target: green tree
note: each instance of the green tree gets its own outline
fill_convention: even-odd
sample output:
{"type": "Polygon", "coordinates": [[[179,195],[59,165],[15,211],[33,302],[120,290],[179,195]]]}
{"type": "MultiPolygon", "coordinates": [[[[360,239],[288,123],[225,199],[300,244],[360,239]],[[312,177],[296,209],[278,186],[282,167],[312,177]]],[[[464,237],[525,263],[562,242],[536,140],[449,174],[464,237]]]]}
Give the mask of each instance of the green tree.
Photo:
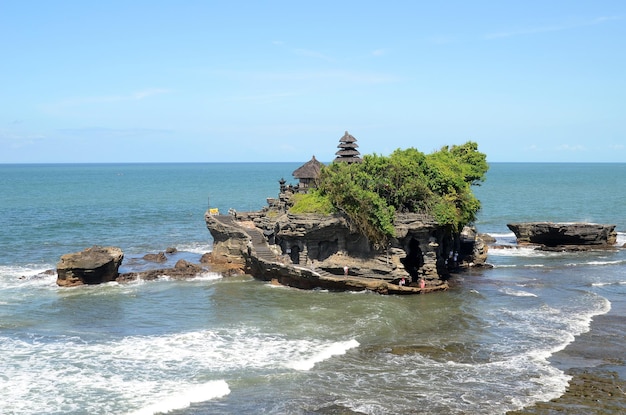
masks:
{"type": "Polygon", "coordinates": [[[466,224],[473,222],[480,207],[480,203],[472,193],[471,186],[484,181],[488,166],[485,155],[479,152],[477,144],[470,141],[462,145],[450,147],[446,146],[436,152],[426,155],[414,148],[396,150],[388,157],[374,154],[364,156],[362,163],[333,163],[322,168],[318,192],[319,197],[326,197],[336,209],[346,214],[354,226],[376,244],[385,245],[389,239],[394,236],[394,217],[396,211],[423,213],[433,216],[440,225],[450,226],[452,230],[459,230],[466,224]]]}

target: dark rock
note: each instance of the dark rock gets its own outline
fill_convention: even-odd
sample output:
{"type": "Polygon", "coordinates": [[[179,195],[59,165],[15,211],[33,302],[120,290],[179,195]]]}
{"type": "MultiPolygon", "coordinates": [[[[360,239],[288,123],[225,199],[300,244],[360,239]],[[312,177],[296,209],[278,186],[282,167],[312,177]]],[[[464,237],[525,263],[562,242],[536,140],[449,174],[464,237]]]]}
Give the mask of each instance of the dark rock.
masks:
{"type": "Polygon", "coordinates": [[[175,265],[174,269],[183,274],[189,275],[193,273],[197,274],[203,271],[203,268],[199,265],[191,263],[185,260],[181,259],[181,260],[177,261],[175,265]]]}
{"type": "Polygon", "coordinates": [[[465,226],[462,231],[459,237],[460,241],[460,254],[459,267],[488,267],[487,263],[488,249],[489,249],[487,244],[495,242],[495,238],[485,234],[478,234],[475,227],[465,226]]]}
{"type": "Polygon", "coordinates": [[[515,223],[507,224],[507,226],[516,236],[518,243],[540,244],[548,247],[552,247],[573,245],[606,246],[611,246],[616,243],[617,235],[615,229],[616,225],[612,225],[588,223],[563,223],[541,222],[530,222],[526,223],[515,223]]]}
{"type": "Polygon", "coordinates": [[[168,247],[165,252],[167,253],[165,254],[171,254],[169,255],[176,253],[177,251],[178,253],[177,248],[173,247],[168,247]]]}
{"type": "Polygon", "coordinates": [[[162,263],[167,261],[167,258],[164,252],[160,252],[156,254],[147,254],[143,256],[143,259],[147,261],[153,262],[162,263]]]}
{"type": "Polygon", "coordinates": [[[288,214],[274,211],[239,213],[236,219],[231,216],[215,216],[207,212],[205,219],[214,241],[210,263],[220,262],[238,266],[256,278],[304,289],[321,288],[332,290],[368,290],[385,294],[389,293],[406,294],[442,290],[448,287],[446,281],[452,268],[445,260],[450,252],[457,252],[459,245],[459,238],[427,216],[418,214],[397,214],[395,222],[396,235],[387,247],[374,247],[365,236],[355,231],[343,215],[288,214]],[[403,277],[409,280],[405,286],[391,283],[403,277]],[[418,279],[423,277],[427,283],[425,288],[419,288],[418,279]],[[350,272],[344,275],[343,269],[347,266],[350,272]]]}
{"type": "Polygon", "coordinates": [[[200,259],[200,263],[205,264],[211,263],[212,259],[212,253],[210,252],[206,252],[208,253],[203,254],[200,259]]]}
{"type": "Polygon", "coordinates": [[[122,250],[116,247],[106,247],[94,246],[81,252],[66,254],[60,257],[60,261],[57,265],[57,284],[60,286],[73,286],[87,284],[98,284],[115,280],[118,276],[118,270],[124,256],[122,250]]]}
{"type": "Polygon", "coordinates": [[[121,282],[126,282],[139,279],[142,280],[154,280],[159,278],[165,276],[175,279],[183,279],[192,278],[205,271],[205,269],[200,265],[191,263],[182,259],[177,262],[173,268],[158,269],[145,271],[120,274],[116,281],[121,282]]]}
{"type": "Polygon", "coordinates": [[[591,414],[624,414],[626,410],[626,381],[620,377],[619,373],[601,368],[577,368],[571,369],[566,372],[571,378],[565,393],[559,397],[547,402],[538,402],[526,408],[507,412],[506,415],[540,415],[555,414],[568,415],[591,414]]]}
{"type": "Polygon", "coordinates": [[[200,259],[200,263],[209,266],[210,270],[221,274],[225,276],[229,276],[242,275],[246,273],[243,268],[238,262],[234,263],[227,258],[218,256],[214,256],[212,252],[210,252],[202,255],[200,259]]]}
{"type": "Polygon", "coordinates": [[[488,234],[479,234],[478,237],[480,237],[484,243],[491,244],[495,243],[497,241],[496,238],[488,234]]]}

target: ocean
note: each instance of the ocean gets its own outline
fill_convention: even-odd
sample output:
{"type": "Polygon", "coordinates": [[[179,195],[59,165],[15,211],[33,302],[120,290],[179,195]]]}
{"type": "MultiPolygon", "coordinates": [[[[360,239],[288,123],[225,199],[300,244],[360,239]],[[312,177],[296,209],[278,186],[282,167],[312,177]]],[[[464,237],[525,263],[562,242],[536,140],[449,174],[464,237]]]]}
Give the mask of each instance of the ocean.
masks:
{"type": "Polygon", "coordinates": [[[321,290],[305,291],[272,285],[244,276],[227,278],[210,271],[184,282],[164,276],[156,280],[65,288],[56,287],[54,269],[61,255],[96,245],[116,245],[126,253],[121,272],[168,267],[180,259],[195,261],[212,249],[212,240],[203,220],[208,207],[241,211],[260,210],[268,197],[277,197],[280,178],[296,183],[290,174],[303,163],[105,164],[0,165],[0,413],[5,414],[389,414],[501,414],[562,396],[571,378],[568,369],[606,367],[626,380],[626,249],[568,253],[542,252],[518,246],[506,223],[524,221],[582,221],[617,224],[619,246],[626,243],[626,164],[492,163],[485,182],[474,189],[483,206],[476,223],[479,232],[491,234],[504,249],[490,248],[488,261],[494,268],[470,270],[455,277],[449,291],[417,296],[385,296],[369,293],[337,293],[321,290]],[[163,265],[143,261],[144,254],[165,251],[169,246],[178,249],[163,265]],[[597,352],[585,353],[594,344],[597,352]]]}

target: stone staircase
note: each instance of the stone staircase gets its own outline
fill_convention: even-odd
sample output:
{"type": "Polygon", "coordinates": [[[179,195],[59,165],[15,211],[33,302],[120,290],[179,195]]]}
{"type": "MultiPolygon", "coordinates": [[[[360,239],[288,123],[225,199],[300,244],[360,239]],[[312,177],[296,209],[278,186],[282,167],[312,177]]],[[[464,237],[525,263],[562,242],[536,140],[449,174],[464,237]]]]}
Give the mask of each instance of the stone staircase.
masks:
{"type": "MultiPolygon", "coordinates": [[[[237,228],[247,234],[254,249],[254,257],[268,264],[254,264],[255,277],[268,281],[275,278],[281,283],[298,288],[311,289],[316,287],[327,288],[333,290],[344,290],[356,291],[367,290],[383,294],[416,294],[447,289],[449,285],[445,282],[437,285],[428,286],[424,289],[414,286],[400,286],[391,282],[390,277],[386,278],[379,275],[369,275],[363,274],[357,269],[351,268],[349,276],[344,276],[342,272],[335,274],[317,267],[315,263],[308,262],[308,256],[306,250],[300,253],[299,260],[300,264],[289,264],[290,261],[275,254],[268,244],[263,232],[255,227],[249,227],[240,222],[232,215],[222,215],[212,217],[225,226],[237,228]],[[284,277],[281,281],[280,277],[284,277]]],[[[237,243],[242,244],[238,249],[246,249],[245,237],[238,231],[230,230],[221,230],[221,232],[233,232],[233,237],[238,239],[237,243]]]]}
{"type": "MultiPolygon", "coordinates": [[[[250,236],[254,248],[257,254],[257,257],[270,262],[275,262],[277,259],[274,253],[270,249],[263,234],[256,228],[241,228],[250,236]]],[[[232,226],[240,226],[232,215],[220,215],[215,218],[225,225],[232,226]]]]}
{"type": "MultiPolygon", "coordinates": [[[[270,248],[262,232],[256,227],[252,228],[246,227],[243,230],[250,236],[252,244],[256,253],[256,257],[270,263],[277,262],[282,262],[270,248]]],[[[334,274],[330,272],[314,266],[308,262],[308,252],[304,250],[298,254],[300,263],[292,266],[307,268],[324,278],[328,278],[332,279],[345,277],[343,274],[334,274]]],[[[225,225],[239,227],[240,225],[232,215],[221,215],[215,218],[225,225]]],[[[362,279],[384,279],[377,275],[376,277],[362,274],[351,269],[349,278],[362,279]]]]}
{"type": "Polygon", "coordinates": [[[274,253],[270,249],[264,236],[257,228],[246,228],[245,230],[251,238],[252,243],[256,252],[258,258],[271,262],[276,262],[277,258],[274,253]]]}
{"type": "Polygon", "coordinates": [[[336,277],[338,276],[322,269],[318,268],[312,268],[312,270],[318,274],[323,277],[336,277]]]}

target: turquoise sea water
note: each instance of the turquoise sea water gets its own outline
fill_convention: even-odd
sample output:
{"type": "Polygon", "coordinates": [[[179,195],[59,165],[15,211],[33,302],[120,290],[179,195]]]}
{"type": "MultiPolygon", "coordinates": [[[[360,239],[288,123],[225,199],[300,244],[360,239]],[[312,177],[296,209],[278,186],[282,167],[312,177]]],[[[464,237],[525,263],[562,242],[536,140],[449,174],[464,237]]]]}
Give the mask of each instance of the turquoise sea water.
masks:
{"type": "Polygon", "coordinates": [[[56,275],[40,275],[41,271],[54,268],[61,255],[95,245],[117,245],[125,251],[124,270],[149,268],[141,256],[174,247],[180,251],[169,260],[196,259],[213,245],[202,216],[209,205],[220,209],[257,210],[278,193],[278,181],[282,176],[292,182],[291,172],[303,163],[0,165],[0,410],[4,414],[153,414],[174,410],[178,414],[288,413],[293,414],[334,413],[339,410],[373,414],[497,414],[562,395],[568,382],[565,365],[601,365],[605,362],[577,356],[563,357],[568,345],[594,333],[602,339],[603,331],[592,324],[594,317],[611,314],[611,354],[624,355],[626,300],[626,251],[620,249],[582,253],[544,253],[517,247],[505,223],[530,220],[587,221],[617,224],[620,245],[626,242],[626,216],[623,206],[626,194],[626,164],[493,164],[483,185],[474,190],[484,205],[476,225],[479,231],[496,235],[499,244],[514,244],[510,249],[490,249],[489,260],[495,268],[459,275],[448,292],[412,297],[390,297],[364,293],[335,293],[274,287],[247,277],[227,278],[209,272],[188,281],[174,281],[165,276],[155,281],[60,289],[55,284],[56,275]]]}

